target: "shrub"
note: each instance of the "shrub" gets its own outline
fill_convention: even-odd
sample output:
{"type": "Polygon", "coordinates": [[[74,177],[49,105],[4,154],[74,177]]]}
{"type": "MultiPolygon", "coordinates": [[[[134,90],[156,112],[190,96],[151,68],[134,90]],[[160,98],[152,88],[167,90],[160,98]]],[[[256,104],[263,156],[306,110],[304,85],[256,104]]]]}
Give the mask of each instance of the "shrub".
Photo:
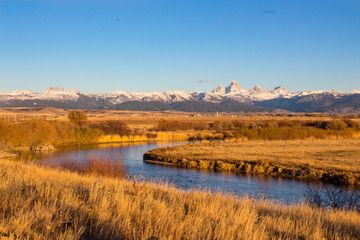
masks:
{"type": "Polygon", "coordinates": [[[210,128],[214,130],[222,130],[223,128],[223,124],[221,122],[217,121],[215,121],[215,122],[210,124],[210,128]]]}
{"type": "MultiPolygon", "coordinates": [[[[254,140],[265,139],[269,140],[292,139],[305,139],[310,137],[320,139],[327,138],[331,136],[350,137],[354,136],[354,133],[360,131],[359,123],[346,119],[344,120],[333,120],[329,121],[319,120],[309,120],[305,121],[295,120],[269,120],[249,121],[245,120],[223,121],[216,121],[210,124],[203,122],[192,123],[188,122],[172,121],[162,120],[158,122],[157,130],[169,131],[184,130],[188,130],[193,129],[198,131],[211,130],[215,130],[217,133],[222,132],[222,139],[243,138],[254,140]]],[[[204,139],[212,140],[215,139],[211,137],[207,138],[203,136],[201,138],[190,136],[189,141],[201,140],[204,139]]]]}
{"type": "Polygon", "coordinates": [[[194,125],[194,130],[206,130],[210,127],[209,126],[207,123],[201,122],[194,125]]]}
{"type": "Polygon", "coordinates": [[[310,189],[305,193],[305,197],[306,201],[311,207],[329,208],[334,210],[338,209],[345,210],[356,210],[360,212],[360,192],[353,190],[346,191],[345,189],[335,187],[328,185],[324,189],[320,190],[316,190],[310,189]]]}
{"type": "Polygon", "coordinates": [[[93,129],[88,127],[80,127],[75,129],[76,139],[76,143],[84,144],[87,143],[92,143],[94,142],[102,136],[102,132],[101,131],[97,129],[93,129]]]}
{"type": "Polygon", "coordinates": [[[343,129],[347,128],[347,124],[343,121],[337,120],[332,120],[334,121],[330,121],[326,123],[325,128],[325,129],[336,130],[345,130],[343,129]]]}
{"type": "Polygon", "coordinates": [[[93,156],[87,161],[82,162],[79,160],[71,160],[55,164],[51,167],[54,167],[84,174],[94,175],[99,176],[119,178],[123,178],[127,176],[128,172],[126,167],[123,161],[119,158],[114,160],[105,158],[101,159],[98,159],[93,156]]]}
{"type": "Polygon", "coordinates": [[[347,127],[352,128],[358,129],[360,128],[360,124],[351,120],[347,119],[344,120],[344,121],[347,125],[347,127]]]}
{"type": "Polygon", "coordinates": [[[97,129],[93,129],[86,126],[81,127],[68,122],[39,120],[30,120],[23,122],[14,124],[6,123],[0,123],[0,141],[12,148],[17,147],[28,147],[48,144],[57,145],[68,145],[78,143],[92,143],[97,141],[103,133],[97,129]]]}
{"type": "Polygon", "coordinates": [[[89,125],[91,128],[95,128],[101,130],[106,134],[110,135],[111,134],[117,134],[120,136],[128,136],[131,134],[131,130],[128,128],[127,124],[121,121],[115,120],[109,120],[107,121],[97,122],[89,124],[89,125]]]}
{"type": "Polygon", "coordinates": [[[199,163],[199,169],[208,169],[209,167],[209,162],[200,160],[199,163]]]}
{"type": "Polygon", "coordinates": [[[72,122],[80,123],[83,122],[87,121],[87,117],[85,113],[83,111],[77,110],[73,110],[68,113],[68,119],[72,122]]]}
{"type": "Polygon", "coordinates": [[[150,132],[146,134],[146,137],[149,139],[156,139],[158,135],[157,133],[150,133],[150,132]]]}
{"type": "Polygon", "coordinates": [[[190,130],[193,128],[194,124],[190,122],[171,121],[166,120],[162,120],[160,121],[159,121],[157,126],[156,129],[162,131],[168,131],[185,130],[190,130]]]}

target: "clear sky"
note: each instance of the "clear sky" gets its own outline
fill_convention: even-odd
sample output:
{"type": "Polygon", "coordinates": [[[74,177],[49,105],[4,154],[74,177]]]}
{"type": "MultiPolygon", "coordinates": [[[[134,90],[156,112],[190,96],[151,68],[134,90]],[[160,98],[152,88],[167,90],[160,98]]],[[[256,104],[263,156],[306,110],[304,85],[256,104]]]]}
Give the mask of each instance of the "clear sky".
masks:
{"type": "Polygon", "coordinates": [[[227,86],[232,79],[238,81],[243,88],[249,89],[258,84],[268,90],[280,85],[291,91],[310,90],[346,90],[360,89],[360,0],[75,0],[0,0],[0,92],[26,89],[38,92],[52,86],[58,86],[90,93],[102,93],[118,90],[133,92],[177,90],[194,91],[209,91],[221,84],[227,86]]]}

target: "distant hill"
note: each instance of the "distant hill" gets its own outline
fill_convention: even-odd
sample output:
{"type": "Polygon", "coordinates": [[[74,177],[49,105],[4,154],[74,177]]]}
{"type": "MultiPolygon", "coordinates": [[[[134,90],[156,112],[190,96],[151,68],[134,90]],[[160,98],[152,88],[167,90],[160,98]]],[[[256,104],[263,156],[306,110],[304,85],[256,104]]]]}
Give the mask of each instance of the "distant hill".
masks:
{"type": "Polygon", "coordinates": [[[53,87],[39,93],[37,93],[27,90],[18,90],[11,92],[0,92],[0,107],[51,107],[69,109],[113,109],[124,110],[157,111],[171,110],[193,112],[277,112],[281,111],[298,112],[358,113],[360,113],[360,90],[356,90],[348,92],[330,91],[314,91],[290,92],[280,86],[270,90],[264,90],[258,85],[249,90],[243,89],[236,81],[232,81],[229,86],[225,87],[220,85],[210,92],[195,92],[175,91],[157,92],[129,93],[119,90],[103,94],[98,93],[94,94],[83,93],[75,89],[69,90],[58,87],[53,87]]]}

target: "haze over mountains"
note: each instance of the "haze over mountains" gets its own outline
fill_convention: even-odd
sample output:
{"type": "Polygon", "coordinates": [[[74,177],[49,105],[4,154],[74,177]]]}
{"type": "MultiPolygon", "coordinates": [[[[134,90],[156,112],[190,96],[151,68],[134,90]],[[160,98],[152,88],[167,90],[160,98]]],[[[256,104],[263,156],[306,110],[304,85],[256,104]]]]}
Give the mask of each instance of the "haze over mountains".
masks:
{"type": "Polygon", "coordinates": [[[352,113],[360,113],[360,90],[355,90],[347,92],[331,91],[312,91],[290,92],[280,86],[270,90],[264,90],[258,84],[249,90],[244,89],[235,81],[231,81],[230,85],[226,87],[221,85],[217,87],[210,92],[193,92],[177,91],[155,92],[130,93],[119,90],[104,94],[96,93],[95,94],[83,93],[75,89],[71,90],[67,90],[59,87],[53,87],[39,93],[37,93],[27,90],[18,90],[11,92],[0,92],[0,107],[57,107],[71,109],[108,109],[131,110],[150,110],[155,111],[172,110],[198,112],[270,112],[274,111],[309,112],[352,113]]]}

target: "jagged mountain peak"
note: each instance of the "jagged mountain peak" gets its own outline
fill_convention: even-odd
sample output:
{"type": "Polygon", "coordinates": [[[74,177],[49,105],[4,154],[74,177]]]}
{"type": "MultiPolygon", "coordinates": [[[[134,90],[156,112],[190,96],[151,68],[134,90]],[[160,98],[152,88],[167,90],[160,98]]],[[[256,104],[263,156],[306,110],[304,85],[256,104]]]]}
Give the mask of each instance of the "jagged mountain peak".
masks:
{"type": "Polygon", "coordinates": [[[55,87],[50,87],[44,91],[48,92],[59,91],[64,91],[62,92],[67,91],[69,91],[67,89],[63,88],[62,88],[59,86],[53,86],[55,87]]]}
{"type": "Polygon", "coordinates": [[[73,93],[71,94],[76,93],[80,92],[75,89],[70,90],[70,91],[64,88],[58,87],[60,86],[54,86],[56,87],[51,87],[41,92],[41,93],[48,94],[62,94],[67,93],[65,94],[73,93]]]}
{"type": "MultiPolygon", "coordinates": [[[[148,92],[130,93],[118,90],[113,92],[104,94],[98,93],[94,94],[82,93],[75,89],[69,90],[59,87],[52,87],[42,92],[38,93],[25,90],[19,90],[11,92],[0,92],[0,106],[6,107],[25,106],[53,106],[69,108],[110,108],[117,109],[121,104],[136,103],[141,107],[143,104],[148,105],[161,103],[163,107],[166,105],[169,109],[184,102],[190,106],[200,104],[199,106],[205,106],[207,104],[220,104],[231,101],[240,104],[253,104],[271,109],[280,108],[289,111],[298,111],[302,112],[313,111],[321,112],[330,111],[346,111],[354,113],[359,113],[360,90],[355,90],[347,92],[327,91],[315,91],[289,92],[281,86],[279,86],[270,91],[262,89],[259,85],[255,85],[252,89],[248,90],[243,89],[234,79],[227,88],[220,85],[210,92],[190,92],[180,91],[148,92]]],[[[235,107],[229,110],[235,111],[235,107]]],[[[194,108],[188,108],[189,111],[194,108]]]]}
{"type": "Polygon", "coordinates": [[[221,94],[225,94],[226,88],[224,86],[220,85],[219,86],[213,89],[212,92],[213,93],[221,94]]]}
{"type": "Polygon", "coordinates": [[[274,88],[274,90],[285,90],[281,85],[279,86],[274,88]]]}
{"type": "Polygon", "coordinates": [[[239,91],[243,90],[240,85],[239,83],[238,83],[234,80],[233,79],[228,87],[227,88],[226,86],[225,93],[232,93],[241,92],[239,91]]]}
{"type": "Polygon", "coordinates": [[[250,93],[259,93],[264,92],[263,87],[262,89],[259,85],[255,85],[250,91],[250,93]]]}
{"type": "Polygon", "coordinates": [[[277,88],[276,86],[272,92],[279,94],[290,94],[290,92],[281,86],[278,86],[277,88]]]}

